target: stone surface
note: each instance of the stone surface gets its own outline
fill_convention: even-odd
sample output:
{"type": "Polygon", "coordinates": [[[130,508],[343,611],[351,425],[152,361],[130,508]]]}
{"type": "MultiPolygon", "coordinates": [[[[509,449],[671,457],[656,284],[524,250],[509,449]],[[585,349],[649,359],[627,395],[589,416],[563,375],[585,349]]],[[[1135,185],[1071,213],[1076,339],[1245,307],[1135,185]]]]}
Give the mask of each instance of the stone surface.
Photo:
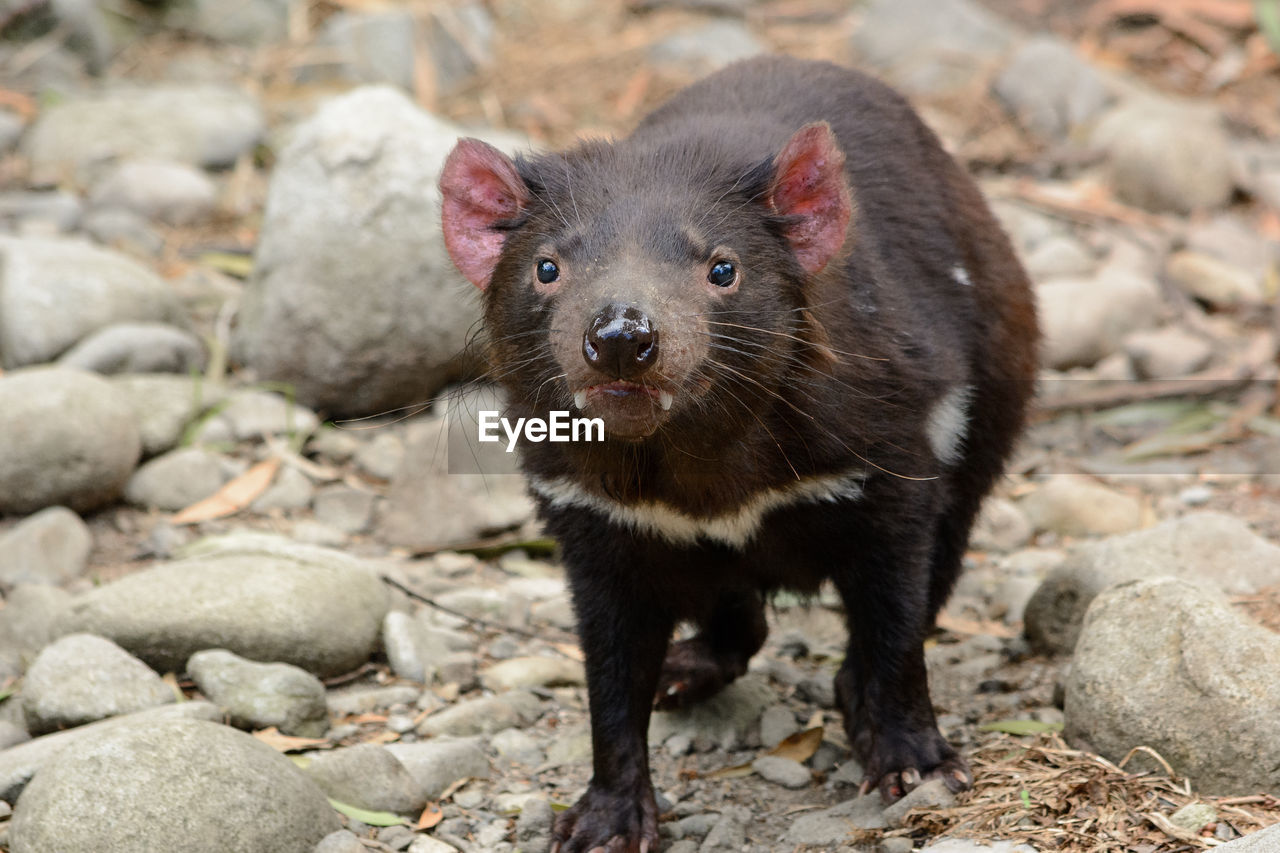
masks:
{"type": "MultiPolygon", "coordinates": [[[[6,595],[6,606],[0,609],[0,678],[16,677],[22,674],[38,653],[61,634],[60,625],[63,613],[72,598],[59,587],[41,583],[26,583],[14,586],[6,595]]],[[[10,708],[18,708],[17,703],[13,703],[10,708]]]]}
{"type": "Polygon", "coordinates": [[[1167,326],[1160,329],[1136,332],[1124,340],[1124,350],[1130,358],[1138,377],[1142,379],[1162,379],[1175,378],[1188,375],[1204,368],[1213,357],[1213,346],[1202,338],[1178,326],[1167,326]]]}
{"type": "Polygon", "coordinates": [[[331,798],[360,808],[406,814],[420,812],[427,801],[422,787],[401,762],[383,746],[366,743],[309,756],[304,772],[331,798]]]}
{"type": "Polygon", "coordinates": [[[325,678],[346,672],[365,662],[376,647],[378,630],[389,604],[386,592],[376,573],[359,561],[336,552],[262,535],[226,537],[188,546],[188,558],[131,574],[78,597],[66,617],[68,628],[109,637],[159,670],[178,670],[195,651],[222,647],[249,659],[290,663],[325,678]]]}
{"type": "Polygon", "coordinates": [[[30,516],[0,536],[0,584],[34,583],[61,584],[80,576],[84,572],[93,543],[92,535],[88,527],[77,514],[64,507],[49,507],[30,516]]]}
{"type": "Polygon", "coordinates": [[[256,101],[238,89],[210,84],[198,85],[153,85],[143,88],[123,87],[80,98],[71,98],[44,109],[22,140],[21,150],[30,160],[33,180],[39,183],[54,182],[67,177],[82,177],[95,166],[114,159],[130,157],[154,158],[209,167],[228,167],[258,142],[264,131],[264,118],[256,101]]]}
{"type": "Polygon", "coordinates": [[[492,4],[465,1],[437,7],[427,23],[426,32],[427,53],[434,73],[437,90],[442,93],[455,92],[474,78],[476,73],[490,65],[494,57],[495,23],[488,7],[492,4]]]}
{"type": "Polygon", "coordinates": [[[108,640],[88,634],[70,634],[55,641],[41,651],[26,674],[21,691],[22,707],[28,730],[37,735],[138,711],[176,701],[175,693],[156,673],[139,660],[108,640]]]}
{"type": "Polygon", "coordinates": [[[481,685],[498,693],[523,688],[542,687],[585,686],[585,673],[582,663],[565,658],[547,657],[518,657],[502,661],[487,668],[480,673],[481,685]]]}
{"type": "Polygon", "coordinates": [[[439,226],[438,172],[458,135],[453,127],[417,109],[405,96],[388,87],[368,87],[331,100],[294,132],[273,173],[252,280],[245,294],[233,343],[235,355],[265,378],[294,384],[300,402],[337,414],[370,414],[426,400],[458,373],[466,334],[479,315],[473,290],[454,269],[445,252],[439,226]]]}
{"type": "Polygon", "coordinates": [[[215,413],[203,422],[195,434],[197,440],[211,443],[259,440],[271,436],[289,436],[312,433],[318,426],[320,420],[313,411],[292,401],[279,393],[255,390],[240,390],[228,394],[218,405],[215,413]]]}
{"type": "Polygon", "coordinates": [[[1047,238],[1038,245],[1036,249],[1025,257],[1025,266],[1033,281],[1040,281],[1057,277],[1086,277],[1092,274],[1097,266],[1097,260],[1089,249],[1076,239],[1065,235],[1056,235],[1047,238]]]}
{"type": "Polygon", "coordinates": [[[333,527],[345,533],[358,533],[367,529],[371,522],[377,497],[374,493],[365,489],[357,489],[343,483],[336,483],[321,487],[316,491],[313,504],[316,520],[333,527]]]}
{"type": "Polygon", "coordinates": [[[189,225],[208,218],[215,209],[218,193],[217,184],[202,171],[187,164],[161,160],[128,160],[115,166],[95,183],[90,194],[90,203],[99,208],[124,208],[150,219],[177,226],[189,225]]]}
{"type": "Polygon", "coordinates": [[[7,369],[52,361],[90,333],[117,322],[163,322],[177,316],[177,302],[168,286],[149,270],[129,258],[76,240],[23,238],[17,239],[0,236],[0,367],[7,369]]]}
{"type": "Polygon", "coordinates": [[[18,191],[0,192],[0,225],[8,226],[8,230],[18,233],[26,233],[28,229],[38,229],[45,232],[66,233],[74,230],[81,222],[83,214],[83,206],[77,195],[64,191],[18,191]]]}
{"type": "Polygon", "coordinates": [[[15,803],[26,785],[38,771],[65,750],[80,751],[90,746],[99,739],[122,727],[147,727],[175,719],[205,720],[216,722],[221,719],[221,710],[208,702],[193,701],[166,705],[85,725],[36,738],[0,752],[0,800],[15,803]]]}
{"type": "Polygon", "coordinates": [[[1118,197],[1124,202],[1153,211],[1183,213],[1220,207],[1229,200],[1234,187],[1227,135],[1221,125],[1221,117],[1214,108],[1192,104],[1136,99],[1117,107],[1100,120],[1092,136],[1092,144],[1107,155],[1109,179],[1118,197]]]}
{"type": "Polygon", "coordinates": [[[882,811],[883,807],[878,797],[866,796],[849,800],[827,809],[806,814],[798,818],[786,832],[784,839],[787,843],[811,845],[832,848],[853,836],[861,829],[877,829],[886,826],[882,811]]]}
{"type": "Polygon", "coordinates": [[[1269,853],[1280,848],[1280,824],[1268,827],[1216,848],[1227,853],[1269,853]]]}
{"type": "Polygon", "coordinates": [[[1036,490],[1021,500],[1017,505],[1033,528],[1071,536],[1105,535],[1128,532],[1140,526],[1142,519],[1141,503],[1133,497],[1111,489],[1083,475],[1052,475],[1036,490]]]}
{"type": "Polygon", "coordinates": [[[407,91],[413,90],[415,69],[415,16],[407,9],[387,9],[366,12],[354,11],[338,13],[328,18],[317,40],[318,52],[325,58],[300,70],[304,78],[333,78],[350,83],[389,83],[407,91]]]}
{"type": "Polygon", "coordinates": [[[649,58],[659,68],[671,69],[690,77],[702,77],[731,63],[764,53],[768,47],[741,21],[721,19],[691,25],[672,32],[649,48],[649,58]]]}
{"type": "Polygon", "coordinates": [[[321,737],[329,728],[324,685],[314,676],[296,666],[280,663],[257,663],[221,649],[210,649],[193,654],[186,665],[186,670],[206,697],[227,711],[232,725],[249,729],[259,729],[274,726],[284,734],[305,737],[321,737]]]}
{"type": "Polygon", "coordinates": [[[1174,253],[1167,259],[1166,272],[1169,279],[1185,293],[1216,308],[1228,308],[1244,303],[1258,303],[1264,298],[1261,278],[1231,263],[1199,252],[1187,250],[1174,253]]]}
{"type": "Polygon", "coordinates": [[[273,510],[282,510],[303,509],[310,505],[315,493],[315,488],[308,476],[296,468],[287,464],[281,467],[271,485],[250,505],[253,512],[264,513],[273,510]]]}
{"type": "Polygon", "coordinates": [[[753,770],[763,778],[772,783],[789,788],[803,788],[811,784],[813,780],[809,770],[801,763],[792,759],[779,756],[765,755],[754,760],[751,765],[753,770]]]}
{"type": "Polygon", "coordinates": [[[1027,544],[1033,535],[1033,527],[1023,511],[1016,504],[1006,499],[993,496],[985,500],[971,535],[969,547],[978,550],[1013,551],[1027,544]]]}
{"type": "Polygon", "coordinates": [[[202,448],[187,447],[168,452],[142,465],[129,480],[124,491],[125,500],[136,506],[171,511],[177,511],[214,493],[230,478],[227,466],[219,455],[202,448]]]}
{"type": "Polygon", "coordinates": [[[1112,585],[1137,579],[1168,575],[1214,584],[1228,595],[1247,595],[1280,582],[1280,547],[1257,536],[1240,519],[1213,512],[1198,512],[1167,521],[1149,529],[1081,546],[1063,564],[1051,571],[1026,607],[1026,635],[1036,649],[1052,653],[1069,653],[1076,644],[1084,614],[1095,596],[1112,585]]]}
{"type": "Polygon", "coordinates": [[[1108,268],[1091,278],[1061,278],[1040,283],[1035,289],[1044,338],[1042,360],[1046,366],[1060,370],[1078,366],[1089,366],[1118,350],[1123,339],[1128,333],[1154,325],[1161,305],[1159,289],[1154,281],[1121,268],[1108,268]]]}
{"type": "Polygon", "coordinates": [[[890,80],[910,92],[918,94],[941,94],[967,87],[983,72],[998,62],[1011,48],[1017,34],[1008,24],[972,0],[873,0],[862,8],[860,22],[852,37],[851,44],[856,61],[868,63],[884,72],[890,80]]]}
{"type": "Polygon", "coordinates": [[[450,650],[439,631],[427,625],[425,621],[400,611],[392,611],[387,614],[382,627],[383,646],[393,672],[400,678],[424,684],[429,683],[434,677],[441,662],[450,650]]]}
{"type": "Polygon", "coordinates": [[[420,734],[428,736],[448,735],[463,736],[492,733],[514,726],[529,726],[543,714],[543,704],[534,694],[527,691],[519,690],[497,695],[457,702],[427,717],[417,729],[420,734]]]}
{"type": "Polygon", "coordinates": [[[489,777],[489,764],[476,738],[455,739],[446,737],[437,737],[428,741],[413,743],[392,743],[385,748],[400,761],[418,783],[424,796],[428,799],[434,799],[451,784],[459,779],[467,777],[483,779],[489,777]]]}
{"type": "Polygon", "coordinates": [[[1280,637],[1233,610],[1217,590],[1173,578],[1154,578],[1114,586],[1097,596],[1084,619],[1067,682],[1065,712],[1068,739],[1085,743],[1112,761],[1121,761],[1134,746],[1148,745],[1166,759],[1177,774],[1189,777],[1196,790],[1209,794],[1236,795],[1280,786],[1280,741],[1275,736],[1275,720],[1280,718],[1280,637]]]}
{"type": "Polygon", "coordinates": [[[199,338],[190,332],[167,324],[155,323],[118,323],[99,329],[81,340],[58,359],[59,365],[105,374],[136,373],[173,373],[184,374],[203,371],[206,360],[204,347],[199,338]]]}
{"type": "Polygon", "coordinates": [[[270,850],[274,853],[309,853],[325,835],[339,828],[339,819],[319,789],[280,753],[246,734],[216,723],[185,720],[145,725],[123,725],[88,744],[63,751],[41,769],[19,798],[11,825],[10,846],[13,853],[126,853],[144,848],[209,853],[270,850]],[[85,820],[85,814],[110,815],[110,819],[85,820]]]}
{"type": "Polygon", "coordinates": [[[187,428],[203,411],[221,400],[225,392],[221,386],[190,377],[158,374],[125,374],[111,380],[121,399],[129,405],[138,421],[144,457],[156,456],[177,446],[187,428]]]}
{"type": "Polygon", "coordinates": [[[407,433],[407,448],[403,466],[391,483],[387,505],[378,526],[378,534],[390,543],[410,547],[440,548],[474,541],[494,532],[518,526],[533,516],[533,505],[526,492],[523,478],[513,474],[451,473],[451,462],[467,452],[465,446],[459,447],[453,444],[454,433],[447,416],[411,425],[407,433]]]}
{"type": "Polygon", "coordinates": [[[35,368],[0,376],[0,464],[0,513],[28,513],[59,504],[78,511],[92,510],[113,500],[120,494],[140,455],[140,436],[134,414],[105,379],[78,370],[35,368]],[[76,465],[65,464],[74,458],[76,465]]]}
{"type": "Polygon", "coordinates": [[[994,91],[1024,127],[1049,138],[1060,140],[1072,135],[1100,114],[1111,99],[1100,74],[1076,53],[1070,44],[1056,37],[1041,35],[1030,38],[1021,45],[994,83],[994,91]]]}
{"type": "Polygon", "coordinates": [[[166,22],[173,26],[184,28],[216,40],[247,46],[255,46],[283,40],[288,33],[289,0],[242,0],[230,5],[220,0],[191,0],[185,3],[171,4],[167,9],[166,22]]]}
{"type": "Polygon", "coordinates": [[[738,679],[711,698],[688,709],[653,713],[647,739],[651,745],[661,744],[674,735],[684,735],[690,738],[694,749],[705,752],[715,748],[731,750],[750,745],[759,733],[758,723],[765,708],[775,701],[773,691],[762,677],[755,674],[749,674],[738,679]]]}

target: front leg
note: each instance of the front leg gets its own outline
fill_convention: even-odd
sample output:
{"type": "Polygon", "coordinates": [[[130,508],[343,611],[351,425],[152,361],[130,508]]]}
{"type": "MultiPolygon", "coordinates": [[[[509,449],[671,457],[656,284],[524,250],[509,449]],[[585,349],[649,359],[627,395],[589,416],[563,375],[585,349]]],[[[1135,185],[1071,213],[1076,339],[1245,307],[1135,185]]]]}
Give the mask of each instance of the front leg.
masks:
{"type": "Polygon", "coordinates": [[[593,538],[590,549],[579,549],[566,542],[564,557],[578,621],[580,642],[585,655],[593,753],[593,776],[583,797],[555,820],[553,852],[576,853],[599,850],[608,853],[644,853],[658,848],[657,810],[649,773],[647,731],[654,693],[675,618],[650,583],[638,543],[627,544],[628,537],[602,525],[608,532],[593,538]]]}

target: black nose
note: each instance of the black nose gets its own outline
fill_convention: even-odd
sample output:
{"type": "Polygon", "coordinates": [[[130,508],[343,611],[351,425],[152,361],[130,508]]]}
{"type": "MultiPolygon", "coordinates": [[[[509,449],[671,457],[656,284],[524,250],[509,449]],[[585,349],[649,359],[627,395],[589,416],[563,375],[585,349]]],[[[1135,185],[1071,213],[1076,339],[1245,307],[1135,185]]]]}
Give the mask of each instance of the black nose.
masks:
{"type": "Polygon", "coordinates": [[[649,318],[636,306],[612,303],[600,310],[591,320],[584,336],[583,355],[589,365],[616,379],[636,379],[656,362],[658,354],[658,334],[649,318]]]}

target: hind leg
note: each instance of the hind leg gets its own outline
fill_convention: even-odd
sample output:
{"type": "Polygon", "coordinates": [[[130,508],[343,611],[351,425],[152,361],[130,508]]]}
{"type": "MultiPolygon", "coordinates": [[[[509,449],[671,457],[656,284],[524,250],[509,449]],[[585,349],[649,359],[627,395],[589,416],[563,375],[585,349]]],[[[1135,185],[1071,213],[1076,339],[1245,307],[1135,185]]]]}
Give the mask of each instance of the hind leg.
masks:
{"type": "Polygon", "coordinates": [[[683,708],[708,698],[746,672],[749,660],[762,646],[767,635],[763,598],[758,591],[747,588],[733,588],[722,593],[704,619],[699,619],[699,631],[697,636],[671,644],[665,659],[655,700],[655,707],[661,710],[683,708]]]}

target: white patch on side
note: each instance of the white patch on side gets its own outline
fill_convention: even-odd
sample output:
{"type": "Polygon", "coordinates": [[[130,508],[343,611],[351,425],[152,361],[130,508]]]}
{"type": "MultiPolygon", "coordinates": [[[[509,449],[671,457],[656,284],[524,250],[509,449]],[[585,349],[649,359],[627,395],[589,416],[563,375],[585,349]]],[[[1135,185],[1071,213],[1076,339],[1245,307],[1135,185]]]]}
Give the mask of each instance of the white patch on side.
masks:
{"type": "Polygon", "coordinates": [[[956,264],[951,270],[951,275],[954,281],[963,286],[972,286],[973,283],[968,271],[963,265],[956,264]]]}
{"type": "Polygon", "coordinates": [[[927,439],[936,458],[944,464],[950,465],[960,461],[962,448],[968,432],[969,408],[974,390],[972,385],[959,385],[949,390],[934,406],[929,415],[926,427],[927,439]]]}
{"type": "Polygon", "coordinates": [[[558,478],[551,480],[530,479],[531,487],[556,507],[578,507],[599,511],[615,523],[658,536],[674,544],[693,544],[701,537],[741,549],[755,536],[765,516],[775,509],[802,503],[836,502],[843,499],[856,500],[862,496],[863,473],[857,472],[803,479],[779,488],[767,489],[752,496],[737,511],[707,518],[691,516],[660,502],[624,504],[587,492],[569,478],[558,478]]]}

